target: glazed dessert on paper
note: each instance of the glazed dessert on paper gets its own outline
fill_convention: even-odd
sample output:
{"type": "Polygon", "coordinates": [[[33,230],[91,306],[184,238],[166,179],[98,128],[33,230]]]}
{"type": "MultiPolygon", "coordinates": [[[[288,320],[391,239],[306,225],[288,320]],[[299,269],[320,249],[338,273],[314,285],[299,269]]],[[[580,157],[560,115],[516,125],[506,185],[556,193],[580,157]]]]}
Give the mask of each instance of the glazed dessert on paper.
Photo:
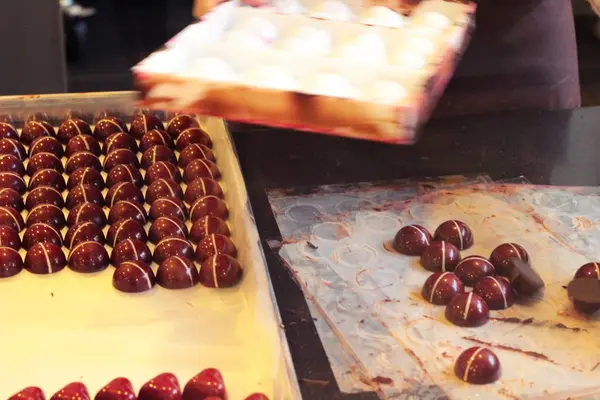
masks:
{"type": "Polygon", "coordinates": [[[221,5],[204,17],[202,21],[190,26],[133,69],[136,82],[142,93],[141,105],[172,110],[199,112],[222,116],[229,119],[398,143],[413,141],[416,129],[431,110],[436,98],[441,93],[468,36],[474,11],[474,5],[437,0],[421,3],[407,16],[380,5],[367,7],[335,0],[301,3],[291,0],[282,0],[267,8],[256,9],[239,6],[234,2],[221,5]]]}
{"type": "MultiPolygon", "coordinates": [[[[522,203],[522,196],[514,196],[521,208],[506,200],[504,187],[491,185],[481,187],[434,191],[411,199],[406,187],[389,185],[356,190],[346,187],[336,194],[314,189],[310,195],[292,195],[279,198],[271,203],[284,239],[280,252],[312,304],[313,316],[326,322],[334,337],[322,338],[333,365],[343,358],[329,350],[342,351],[347,363],[343,366],[385,398],[474,398],[479,395],[489,399],[543,398],[587,398],[589,394],[597,395],[598,359],[591,349],[598,347],[597,311],[600,306],[600,286],[597,282],[598,263],[577,251],[539,223],[541,219],[520,210],[532,205],[522,203]]],[[[594,233],[580,231],[579,235],[588,236],[594,233]]]]}

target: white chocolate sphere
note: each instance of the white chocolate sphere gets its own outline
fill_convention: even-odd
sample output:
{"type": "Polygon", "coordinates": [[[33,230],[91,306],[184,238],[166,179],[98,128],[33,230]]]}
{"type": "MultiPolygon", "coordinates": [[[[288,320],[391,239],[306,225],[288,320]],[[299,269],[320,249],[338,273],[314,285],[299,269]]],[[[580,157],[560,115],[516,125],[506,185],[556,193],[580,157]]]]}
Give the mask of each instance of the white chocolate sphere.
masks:
{"type": "Polygon", "coordinates": [[[309,93],[319,95],[346,98],[351,98],[356,96],[356,93],[347,80],[338,74],[330,73],[319,73],[308,78],[303,86],[303,90],[309,93]]]}
{"type": "Polygon", "coordinates": [[[248,85],[279,90],[285,90],[292,91],[297,90],[299,86],[298,82],[288,70],[282,67],[273,65],[263,65],[251,69],[244,75],[244,82],[248,85]]]}
{"type": "Polygon", "coordinates": [[[388,104],[398,104],[406,97],[407,91],[405,87],[393,81],[378,81],[369,85],[364,92],[364,97],[368,100],[374,102],[388,104]]]}
{"type": "Polygon", "coordinates": [[[386,7],[382,6],[373,6],[366,9],[362,15],[360,21],[364,24],[376,26],[381,26],[398,28],[404,25],[404,20],[403,16],[396,12],[386,7]]]}
{"type": "Polygon", "coordinates": [[[238,80],[238,77],[234,69],[223,59],[215,57],[203,57],[192,63],[185,73],[186,75],[211,81],[233,82],[238,80]]]}
{"type": "Polygon", "coordinates": [[[422,17],[423,23],[430,27],[436,28],[441,30],[446,28],[450,25],[451,21],[446,15],[436,12],[426,12],[422,17]]]}
{"type": "Polygon", "coordinates": [[[264,50],[266,46],[265,42],[258,37],[247,32],[243,30],[236,29],[226,33],[223,40],[224,46],[227,46],[232,49],[239,49],[247,51],[257,51],[264,50]]]}
{"type": "Polygon", "coordinates": [[[392,54],[391,61],[392,64],[411,70],[419,70],[423,68],[427,65],[427,60],[425,56],[417,52],[411,51],[407,51],[406,49],[402,49],[392,54]]]}
{"type": "Polygon", "coordinates": [[[276,40],[277,36],[277,29],[274,24],[266,19],[257,17],[250,17],[237,22],[234,29],[247,32],[255,36],[259,39],[266,43],[270,43],[276,40]]]}
{"type": "Polygon", "coordinates": [[[311,16],[317,18],[334,20],[343,21],[349,21],[353,18],[353,14],[349,7],[345,3],[341,1],[335,0],[327,0],[321,2],[317,4],[311,12],[311,16]]]}

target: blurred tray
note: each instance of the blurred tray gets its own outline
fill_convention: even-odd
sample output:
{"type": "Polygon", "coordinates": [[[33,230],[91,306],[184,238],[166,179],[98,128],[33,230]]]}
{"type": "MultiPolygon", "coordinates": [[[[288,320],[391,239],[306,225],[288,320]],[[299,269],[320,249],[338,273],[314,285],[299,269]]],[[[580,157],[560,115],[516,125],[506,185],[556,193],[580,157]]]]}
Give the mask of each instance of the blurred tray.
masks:
{"type": "MultiPolygon", "coordinates": [[[[78,274],[66,268],[55,275],[39,276],[23,271],[13,278],[0,280],[0,301],[11,306],[0,309],[3,328],[0,332],[1,372],[0,398],[5,398],[26,386],[38,385],[49,395],[71,381],[83,381],[92,394],[116,376],[127,376],[138,390],[145,381],[162,372],[172,372],[184,383],[203,368],[216,367],[223,372],[231,400],[238,400],[253,392],[263,392],[273,399],[299,399],[300,394],[272,288],[233,143],[224,123],[220,119],[199,117],[200,123],[212,138],[230,215],[229,222],[233,238],[239,250],[238,258],[244,269],[244,277],[237,287],[225,290],[212,290],[199,286],[183,291],[167,290],[159,286],[148,292],[137,295],[124,294],[114,290],[111,284],[113,267],[96,274],[78,274]]],[[[45,113],[48,118],[58,123],[67,115],[77,115],[92,123],[99,112],[107,111],[130,120],[134,105],[135,92],[115,92],[74,95],[57,95],[0,97],[0,114],[8,114],[19,124],[32,113],[45,113]]]]}
{"type": "Polygon", "coordinates": [[[343,18],[337,16],[327,19],[317,12],[315,18],[278,9],[285,1],[281,0],[269,8],[253,9],[230,2],[217,7],[200,22],[191,25],[167,43],[164,48],[154,53],[133,68],[134,79],[142,94],[139,106],[220,116],[226,119],[392,143],[410,143],[415,142],[418,128],[428,117],[452,74],[470,36],[474,21],[475,3],[438,0],[424,1],[407,16],[401,27],[393,28],[356,23],[358,6],[349,5],[343,18]],[[311,36],[315,41],[307,46],[308,54],[300,54],[282,50],[289,40],[306,43],[308,39],[300,28],[308,28],[324,33],[332,44],[322,51],[311,52],[324,43],[321,34],[311,36]],[[255,37],[261,36],[266,27],[273,31],[257,48],[255,37]]]}

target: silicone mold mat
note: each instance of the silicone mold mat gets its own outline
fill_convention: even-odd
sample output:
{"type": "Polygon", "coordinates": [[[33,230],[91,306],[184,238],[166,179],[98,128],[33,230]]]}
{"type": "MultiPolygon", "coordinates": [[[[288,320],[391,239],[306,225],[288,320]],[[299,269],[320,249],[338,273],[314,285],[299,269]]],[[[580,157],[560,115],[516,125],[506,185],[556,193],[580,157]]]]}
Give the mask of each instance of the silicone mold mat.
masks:
{"type": "MultiPolygon", "coordinates": [[[[84,381],[92,396],[107,382],[119,376],[129,377],[137,390],[148,380],[162,372],[174,372],[183,386],[190,377],[209,366],[222,370],[231,400],[240,400],[252,392],[262,391],[272,399],[295,399],[300,397],[286,342],[281,335],[280,323],[250,206],[233,144],[222,119],[198,117],[200,124],[210,135],[214,144],[213,148],[222,177],[221,183],[230,212],[228,223],[239,252],[238,258],[244,270],[244,276],[240,284],[231,289],[215,290],[199,286],[184,290],[167,290],[157,285],[150,291],[138,294],[120,293],[111,286],[113,267],[94,274],[78,274],[67,268],[53,275],[36,275],[23,271],[15,277],[0,280],[0,318],[2,325],[0,332],[0,398],[4,398],[27,386],[36,385],[42,388],[49,397],[61,387],[72,381],[84,381]]],[[[33,98],[0,98],[0,113],[10,113],[16,119],[24,118],[33,112],[47,112],[52,119],[62,120],[63,110],[82,114],[86,120],[92,120],[95,112],[110,111],[130,121],[134,97],[134,93],[105,93],[68,96],[59,95],[37,96],[33,98]]]]}
{"type": "Polygon", "coordinates": [[[404,185],[382,187],[346,186],[342,192],[320,191],[310,194],[281,198],[270,196],[274,211],[284,239],[280,253],[312,304],[314,315],[328,325],[330,334],[323,337],[329,354],[330,342],[334,342],[333,361],[346,360],[346,364],[338,365],[338,376],[358,378],[364,385],[350,385],[353,390],[376,389],[383,398],[483,398],[488,399],[545,398],[548,394],[594,387],[600,375],[598,352],[590,349],[600,349],[600,329],[595,318],[584,318],[572,309],[563,286],[568,283],[576,269],[589,260],[539,222],[540,218],[526,204],[514,185],[478,185],[448,189],[428,189],[424,195],[404,185]],[[454,218],[464,220],[474,231],[476,245],[461,254],[487,256],[500,243],[512,241],[525,246],[547,285],[543,295],[517,304],[507,310],[491,312],[492,320],[485,326],[472,329],[456,327],[446,321],[443,307],[433,306],[421,298],[420,290],[429,273],[420,266],[418,258],[404,256],[389,250],[389,242],[399,227],[412,223],[422,224],[432,231],[443,221],[454,218]],[[492,347],[501,360],[504,375],[496,383],[482,387],[469,385],[458,380],[453,373],[454,361],[463,349],[479,344],[492,347]],[[313,215],[309,223],[305,215],[313,215]]]}

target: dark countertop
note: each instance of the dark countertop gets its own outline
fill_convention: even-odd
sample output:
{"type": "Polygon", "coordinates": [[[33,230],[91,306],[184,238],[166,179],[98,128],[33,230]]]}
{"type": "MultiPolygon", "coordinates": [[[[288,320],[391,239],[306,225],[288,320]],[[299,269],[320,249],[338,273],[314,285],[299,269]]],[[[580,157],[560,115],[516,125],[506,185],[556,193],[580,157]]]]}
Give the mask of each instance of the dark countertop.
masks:
{"type": "Polygon", "coordinates": [[[301,389],[304,399],[378,399],[374,393],[345,396],[340,394],[301,290],[265,243],[266,239],[279,239],[280,235],[266,196],[265,189],[340,183],[387,180],[401,178],[460,174],[487,173],[495,180],[524,176],[534,184],[573,185],[600,185],[600,107],[570,111],[514,113],[434,120],[426,126],[420,141],[415,146],[398,146],[250,126],[235,125],[231,126],[259,230],[301,389]]]}

